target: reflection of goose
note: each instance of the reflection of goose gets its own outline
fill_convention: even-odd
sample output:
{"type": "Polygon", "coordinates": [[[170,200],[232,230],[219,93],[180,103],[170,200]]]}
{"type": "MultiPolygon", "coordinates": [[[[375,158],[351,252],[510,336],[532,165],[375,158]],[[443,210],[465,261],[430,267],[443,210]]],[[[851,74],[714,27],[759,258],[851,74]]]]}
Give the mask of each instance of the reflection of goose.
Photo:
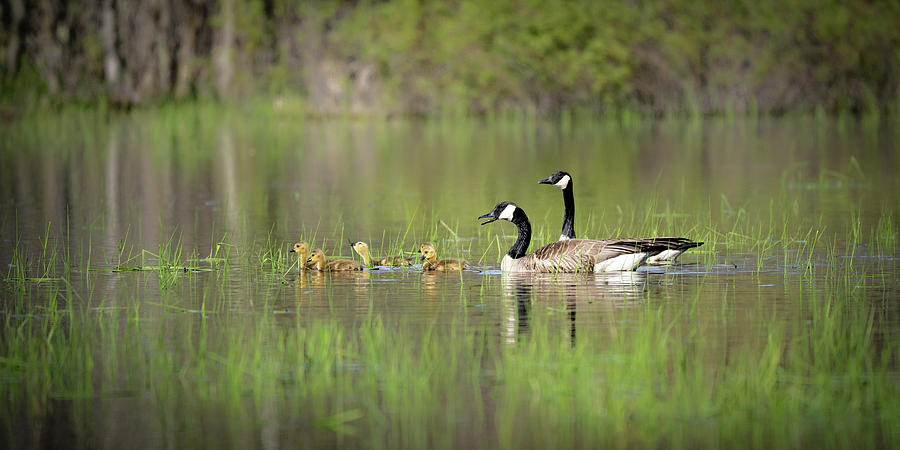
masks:
{"type": "Polygon", "coordinates": [[[354,251],[362,257],[366,266],[407,266],[412,265],[415,259],[412,257],[406,257],[398,255],[377,259],[373,259],[370,254],[368,245],[364,242],[360,241],[350,244],[354,251]]]}
{"type": "Polygon", "coordinates": [[[523,285],[535,293],[537,298],[549,300],[561,299],[574,300],[574,295],[585,301],[613,300],[617,301],[626,298],[637,298],[649,288],[648,273],[641,271],[619,271],[615,272],[604,272],[592,274],[587,278],[575,273],[537,273],[521,272],[503,273],[502,278],[505,296],[517,296],[523,285]]]}
{"type": "MultiPolygon", "coordinates": [[[[562,230],[560,240],[575,239],[574,222],[575,210],[574,201],[573,184],[571,175],[563,171],[557,171],[538,183],[543,184],[550,184],[562,189],[565,208],[562,230]]],[[[702,245],[702,242],[696,242],[680,237],[664,237],[660,238],[651,238],[655,241],[666,245],[667,249],[648,257],[645,263],[652,264],[659,264],[672,263],[683,253],[688,249],[702,245]]]]}
{"type": "Polygon", "coordinates": [[[518,228],[518,237],[516,241],[501,261],[501,270],[505,272],[596,272],[629,271],[634,270],[649,257],[669,248],[664,244],[658,243],[651,239],[621,239],[599,240],[571,239],[553,242],[526,255],[526,250],[530,243],[531,235],[531,225],[524,211],[513,202],[500,202],[492,211],[479,217],[479,219],[489,218],[482,225],[502,219],[514,223],[518,228]]]}
{"type": "Polygon", "coordinates": [[[324,272],[361,270],[361,265],[357,262],[352,260],[342,259],[328,260],[321,249],[317,249],[312,252],[307,260],[307,263],[313,263],[316,270],[324,272]]]}
{"type": "Polygon", "coordinates": [[[426,261],[423,264],[423,270],[428,271],[459,271],[467,267],[467,262],[464,260],[447,258],[438,260],[436,254],[435,246],[429,242],[421,244],[420,251],[422,255],[422,259],[426,261]]]}
{"type": "Polygon", "coordinates": [[[303,241],[299,241],[293,245],[289,252],[294,253],[298,253],[299,257],[300,265],[300,270],[312,269],[313,265],[308,262],[309,250],[309,246],[307,242],[303,241]]]}
{"type": "Polygon", "coordinates": [[[577,319],[590,322],[602,321],[606,330],[614,337],[618,335],[616,312],[643,304],[648,287],[648,273],[640,271],[610,272],[592,274],[587,277],[573,273],[503,273],[501,279],[504,290],[505,318],[502,333],[507,343],[512,344],[524,333],[528,332],[528,315],[532,303],[540,304],[541,308],[550,307],[557,311],[564,306],[569,328],[570,343],[574,346],[577,333],[577,319]]]}
{"type": "Polygon", "coordinates": [[[594,280],[596,288],[601,288],[604,292],[622,294],[633,294],[643,291],[647,283],[647,273],[640,271],[634,271],[630,272],[615,272],[599,273],[594,275],[594,280]]]}

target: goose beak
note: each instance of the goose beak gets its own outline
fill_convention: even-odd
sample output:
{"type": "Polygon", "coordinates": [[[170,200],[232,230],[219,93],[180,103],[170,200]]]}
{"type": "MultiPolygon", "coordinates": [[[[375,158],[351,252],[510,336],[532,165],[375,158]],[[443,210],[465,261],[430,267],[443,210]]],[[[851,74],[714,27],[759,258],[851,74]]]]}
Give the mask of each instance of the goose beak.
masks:
{"type": "Polygon", "coordinates": [[[306,261],[306,263],[308,263],[312,262],[312,258],[310,256],[306,261]]]}
{"type": "Polygon", "coordinates": [[[348,239],[348,243],[350,246],[350,247],[355,249],[355,243],[354,243],[348,239]]]}
{"type": "Polygon", "coordinates": [[[296,251],[295,252],[294,248],[292,248],[288,251],[291,253],[295,253],[296,251]]]}
{"type": "Polygon", "coordinates": [[[539,181],[539,184],[554,184],[554,183],[551,178],[552,177],[548,177],[539,181]]]}
{"type": "Polygon", "coordinates": [[[494,221],[499,220],[494,216],[493,215],[493,211],[478,217],[479,221],[481,219],[489,218],[490,220],[485,221],[480,225],[485,225],[494,221]]]}

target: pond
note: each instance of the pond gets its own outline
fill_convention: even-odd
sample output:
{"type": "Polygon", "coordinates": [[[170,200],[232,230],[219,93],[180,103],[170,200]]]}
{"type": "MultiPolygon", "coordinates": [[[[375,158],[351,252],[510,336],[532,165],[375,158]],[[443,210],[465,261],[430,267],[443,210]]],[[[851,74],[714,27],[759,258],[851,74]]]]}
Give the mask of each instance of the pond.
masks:
{"type": "Polygon", "coordinates": [[[516,117],[469,120],[318,120],[200,106],[108,115],[91,111],[73,111],[1,125],[0,260],[8,270],[0,288],[0,428],[7,447],[315,447],[319,446],[443,448],[761,446],[887,447],[900,441],[900,260],[897,215],[900,205],[898,134],[893,117],[841,118],[806,117],[639,120],[538,120],[516,117]],[[514,201],[527,213],[534,231],[530,252],[559,238],[564,210],[560,189],[537,182],[559,169],[571,173],[579,238],[681,236],[705,243],[685,253],[675,264],[602,274],[503,274],[499,262],[516,238],[516,226],[502,220],[482,227],[477,219],[502,201],[514,201]],[[422,242],[434,242],[439,256],[468,260],[464,271],[423,273],[420,260],[410,267],[376,267],[348,273],[301,272],[291,245],[302,239],[333,257],[356,258],[347,242],[366,241],[374,256],[415,255],[422,242]]]}

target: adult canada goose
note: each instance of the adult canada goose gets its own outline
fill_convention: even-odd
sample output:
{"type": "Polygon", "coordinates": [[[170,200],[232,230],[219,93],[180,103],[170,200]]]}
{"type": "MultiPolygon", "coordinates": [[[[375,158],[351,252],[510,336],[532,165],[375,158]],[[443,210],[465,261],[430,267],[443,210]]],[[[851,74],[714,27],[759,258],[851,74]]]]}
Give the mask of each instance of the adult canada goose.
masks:
{"type": "Polygon", "coordinates": [[[325,272],[342,271],[348,271],[361,270],[362,268],[358,262],[346,259],[342,259],[328,260],[321,249],[317,249],[312,252],[307,260],[308,263],[313,263],[316,270],[325,272]]]}
{"type": "Polygon", "coordinates": [[[289,252],[294,253],[298,253],[300,262],[300,270],[305,270],[313,268],[313,264],[307,262],[309,254],[309,246],[307,242],[303,241],[299,241],[293,245],[289,252]]]}
{"type": "Polygon", "coordinates": [[[569,239],[553,242],[526,255],[531,237],[531,225],[524,211],[514,203],[505,201],[496,205],[493,210],[479,217],[479,219],[488,219],[483,225],[499,220],[508,220],[518,227],[518,238],[501,261],[501,270],[505,272],[598,272],[631,271],[643,264],[648,257],[669,248],[666,243],[648,239],[613,239],[603,240],[569,239]]]}
{"type": "Polygon", "coordinates": [[[438,260],[436,254],[435,246],[430,242],[424,242],[420,248],[420,252],[424,261],[423,266],[423,271],[459,271],[466,268],[468,264],[465,260],[447,258],[438,260]]]}
{"type": "MultiPolygon", "coordinates": [[[[559,240],[575,239],[574,222],[575,213],[573,183],[571,175],[564,171],[556,171],[546,178],[539,181],[539,184],[549,184],[560,188],[563,192],[563,196],[565,208],[562,230],[559,240]]],[[[661,238],[650,238],[655,241],[660,242],[664,242],[668,245],[668,249],[648,257],[646,263],[651,264],[659,264],[672,263],[683,253],[688,249],[702,245],[704,242],[697,242],[681,237],[665,237],[661,238]]]]}
{"type": "Polygon", "coordinates": [[[416,260],[412,257],[406,257],[399,255],[377,259],[373,259],[370,254],[368,245],[365,242],[359,241],[360,242],[350,243],[352,249],[363,258],[365,265],[370,266],[409,266],[416,260]]]}
{"type": "Polygon", "coordinates": [[[574,239],[576,238],[574,227],[574,221],[575,213],[573,187],[571,176],[567,172],[561,171],[557,171],[544,179],[539,181],[539,184],[549,184],[558,187],[562,190],[565,208],[562,230],[559,240],[574,239]]]}

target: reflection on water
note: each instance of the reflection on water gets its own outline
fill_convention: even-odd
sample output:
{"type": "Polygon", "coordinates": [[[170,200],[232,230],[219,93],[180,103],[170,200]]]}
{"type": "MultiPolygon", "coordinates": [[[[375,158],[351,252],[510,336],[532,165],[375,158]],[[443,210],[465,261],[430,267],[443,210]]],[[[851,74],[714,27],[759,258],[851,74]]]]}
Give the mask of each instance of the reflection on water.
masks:
{"type": "MultiPolygon", "coordinates": [[[[406,122],[272,123],[260,128],[234,121],[210,124],[193,117],[173,124],[116,117],[106,124],[36,133],[8,126],[0,146],[0,260],[11,272],[25,266],[30,277],[56,278],[26,285],[3,284],[2,320],[38,320],[57,309],[88,311],[87,317],[108,326],[85,340],[122,343],[129,350],[158,342],[143,358],[164,369],[203,360],[195,379],[179,373],[177,384],[216,400],[207,366],[237,367],[241,354],[227,354],[233,340],[275,333],[263,341],[277,349],[289,338],[325,322],[329,329],[354,330],[370,323],[384,324],[386,330],[410,329],[426,343],[443,352],[450,339],[475,339],[475,348],[519,349],[543,333],[563,335],[574,348],[596,336],[601,344],[625,341],[651,316],[673,330],[672,347],[688,353],[704,343],[702,359],[712,367],[727,362],[738,349],[764,346],[773,322],[789,335],[820,319],[822,296],[834,295],[837,278],[854,308],[872,308],[874,335],[889,343],[900,329],[900,277],[895,220],[900,192],[896,130],[800,119],[661,123],[631,128],[599,124],[578,126],[406,122]],[[577,176],[578,232],[597,238],[645,233],[688,236],[708,243],[684,256],[680,264],[623,273],[581,274],[499,274],[499,259],[515,238],[510,224],[484,229],[474,218],[499,200],[514,200],[527,210],[536,230],[532,250],[558,237],[562,206],[558,194],[536,184],[537,180],[560,168],[577,176]],[[303,272],[276,251],[301,238],[337,257],[348,257],[347,239],[364,240],[381,254],[413,249],[423,241],[440,242],[441,256],[467,259],[474,268],[460,272],[422,273],[420,265],[339,273],[303,272]],[[156,265],[180,249],[180,264],[203,270],[113,272],[112,268],[156,265]],[[229,249],[227,261],[202,260],[219,247],[229,249]],[[46,270],[47,252],[55,252],[57,264],[46,270]],[[853,262],[853,270],[835,269],[845,259],[853,262]],[[139,336],[129,335],[128,326],[143,327],[139,336]],[[23,315],[22,304],[38,309],[23,315]],[[850,241],[855,233],[873,238],[850,241]],[[49,223],[49,242],[41,241],[49,223]]],[[[57,385],[29,407],[28,421],[6,413],[5,429],[23,429],[28,436],[11,443],[51,442],[82,428],[105,438],[101,445],[113,447],[133,437],[151,447],[199,445],[179,439],[179,430],[232,431],[251,446],[277,447],[310,433],[331,446],[343,443],[355,413],[305,423],[298,407],[275,400],[301,389],[305,367],[288,366],[269,376],[284,377],[271,397],[234,399],[234,417],[221,417],[180,405],[153,382],[119,391],[57,385]],[[88,414],[77,400],[47,400],[51,396],[84,395],[105,404],[88,414]]],[[[101,349],[90,355],[92,365],[128,382],[131,375],[101,349]]],[[[364,357],[354,353],[339,362],[364,373],[364,357]]],[[[441,412],[453,422],[475,421],[467,410],[441,412]]],[[[106,379],[99,369],[78,382],[90,387],[106,379]]],[[[235,383],[259,383],[260,377],[247,368],[235,383]]],[[[490,416],[495,406],[491,390],[482,405],[490,416]]],[[[481,439],[462,428],[458,443],[481,439]]],[[[392,392],[387,385],[379,389],[376,404],[392,392]]],[[[489,386],[490,375],[474,376],[489,386]]]]}
{"type": "MultiPolygon", "coordinates": [[[[803,120],[759,123],[702,122],[699,126],[661,125],[631,130],[601,127],[564,130],[541,127],[534,133],[500,127],[462,127],[450,130],[424,123],[324,123],[311,127],[279,127],[277,136],[269,130],[244,129],[230,122],[192,127],[150,128],[136,120],[122,119],[97,129],[90,138],[68,129],[70,148],[60,148],[36,136],[13,134],[5,143],[0,194],[4,205],[3,236],[15,235],[16,226],[26,241],[49,222],[58,233],[68,229],[73,245],[93,247],[93,255],[114,256],[123,237],[136,249],[155,249],[161,240],[177,231],[187,247],[205,255],[213,241],[224,236],[245,251],[271,233],[285,242],[302,235],[333,251],[347,236],[370,241],[374,248],[386,248],[403,237],[410,248],[419,240],[450,236],[441,220],[463,239],[482,235],[473,217],[500,200],[516,200],[534,220],[537,244],[545,243],[559,226],[560,204],[558,196],[533,182],[551,169],[570,168],[577,177],[578,230],[598,236],[628,232],[647,219],[636,220],[647,206],[660,206],[649,218],[660,225],[659,233],[678,233],[697,228],[697,218],[684,213],[705,211],[704,224],[728,226],[747,214],[787,213],[792,218],[821,218],[818,225],[840,233],[846,229],[846,212],[856,210],[866,219],[881,212],[884,198],[897,198],[900,188],[891,169],[900,165],[891,132],[871,134],[861,128],[842,129],[803,120]],[[618,167],[597,177],[579,168],[618,167]],[[782,186],[790,196],[773,204],[773,193],[781,196],[782,186]],[[880,195],[864,195],[876,186],[880,195]]],[[[477,241],[472,248],[453,249],[446,257],[481,255],[491,242],[477,241]]],[[[9,243],[1,250],[8,257],[9,243]]]]}
{"type": "MultiPolygon", "coordinates": [[[[134,297],[153,301],[181,290],[186,307],[198,310],[198,294],[210,302],[225,302],[229,310],[249,312],[282,296],[280,277],[259,276],[250,268],[265,266],[264,242],[281,244],[303,238],[330,254],[344,253],[346,238],[363,239],[382,252],[415,248],[420,241],[439,240],[443,255],[468,259],[481,268],[457,274],[421,274],[415,269],[367,271],[348,275],[302,274],[292,281],[307,318],[322,313],[352,316],[354,311],[379,312],[399,321],[420,320],[432,313],[448,314],[450,299],[486,312],[499,284],[505,298],[517,297],[516,307],[504,307],[505,336],[511,339],[528,328],[529,305],[567,311],[573,330],[586,310],[597,316],[633,306],[712,292],[707,274],[731,283],[734,306],[758,296],[759,286],[790,288],[790,281],[761,282],[749,278],[765,273],[790,275],[814,235],[793,237],[783,255],[753,241],[754,235],[765,234],[779,246],[780,223],[793,222],[797,229],[828,230],[838,249],[853,232],[846,217],[859,217],[859,230],[897,226],[876,223],[879,215],[896,207],[882,200],[900,197],[900,186],[891,168],[898,167],[896,129],[885,125],[874,129],[812,120],[665,122],[630,129],[613,126],[559,127],[538,123],[534,129],[462,123],[455,127],[424,122],[326,122],[307,127],[275,122],[260,128],[229,120],[207,124],[201,116],[160,124],[126,117],[92,125],[95,129],[59,126],[58,139],[8,126],[0,168],[0,234],[0,260],[10,261],[17,241],[25,254],[40,255],[41,237],[49,224],[51,242],[71,265],[98,270],[153,262],[167,239],[183,251],[183,258],[210,255],[221,241],[231,250],[229,271],[175,277],[176,285],[160,292],[160,279],[152,273],[104,274],[91,281],[92,303],[128,306],[134,297]],[[653,268],[630,274],[602,274],[570,279],[565,276],[495,281],[500,254],[512,241],[509,226],[482,229],[473,218],[500,200],[515,200],[528,211],[536,231],[532,249],[555,238],[562,206],[557,195],[534,183],[550,171],[568,168],[577,178],[578,229],[587,236],[604,237],[645,232],[700,237],[711,231],[712,242],[686,255],[677,268],[653,268]],[[616,167],[597,176],[587,168],[616,167]]],[[[891,274],[893,261],[882,258],[874,270],[891,274]]],[[[858,259],[876,249],[854,253],[858,259]]]]}
{"type": "Polygon", "coordinates": [[[646,300],[648,292],[648,273],[643,271],[630,272],[585,274],[562,273],[556,274],[537,273],[533,274],[521,273],[510,273],[501,275],[507,304],[514,299],[516,308],[509,306],[504,335],[507,343],[515,343],[517,339],[528,333],[528,314],[533,304],[548,308],[557,308],[562,305],[569,322],[569,333],[572,345],[575,344],[578,310],[589,311],[593,315],[603,314],[609,316],[610,333],[615,335],[615,320],[613,316],[617,310],[638,306],[646,300]]]}

